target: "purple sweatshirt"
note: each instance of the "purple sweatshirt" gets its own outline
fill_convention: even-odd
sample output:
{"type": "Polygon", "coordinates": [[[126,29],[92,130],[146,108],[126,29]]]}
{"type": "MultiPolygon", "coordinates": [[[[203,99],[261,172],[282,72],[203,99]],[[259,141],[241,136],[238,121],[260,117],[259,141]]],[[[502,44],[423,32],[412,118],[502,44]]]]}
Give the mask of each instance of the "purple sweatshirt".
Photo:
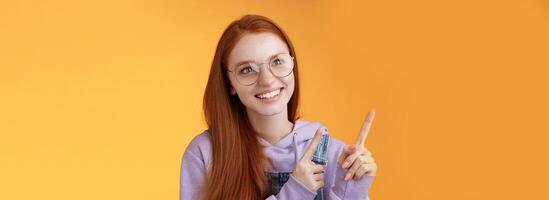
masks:
{"type": "MultiPolygon", "coordinates": [[[[292,132],[273,145],[260,137],[258,137],[268,161],[265,164],[265,171],[274,172],[291,172],[295,167],[296,163],[302,156],[315,134],[318,127],[327,130],[321,123],[297,120],[292,132]]],[[[185,150],[182,160],[180,179],[180,200],[195,200],[202,199],[204,194],[204,188],[207,175],[207,167],[211,157],[211,146],[209,133],[205,131],[194,138],[185,150]]],[[[347,171],[336,164],[343,149],[346,144],[330,136],[328,146],[328,162],[325,167],[325,175],[324,180],[325,184],[323,188],[325,199],[334,200],[353,199],[351,200],[369,199],[368,192],[375,176],[364,175],[361,179],[345,181],[344,176],[347,171]]],[[[289,180],[285,183],[278,194],[269,196],[267,200],[277,200],[298,199],[303,200],[315,198],[316,192],[310,191],[294,177],[290,176],[289,180]]]]}

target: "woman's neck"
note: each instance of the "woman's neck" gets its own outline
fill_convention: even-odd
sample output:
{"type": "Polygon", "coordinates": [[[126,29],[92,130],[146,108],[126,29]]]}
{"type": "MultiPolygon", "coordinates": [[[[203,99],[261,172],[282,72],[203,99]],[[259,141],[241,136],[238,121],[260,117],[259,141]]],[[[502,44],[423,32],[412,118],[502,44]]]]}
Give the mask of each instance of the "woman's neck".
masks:
{"type": "Polygon", "coordinates": [[[253,111],[248,110],[247,113],[251,124],[254,129],[259,135],[261,137],[267,141],[271,144],[275,144],[291,132],[293,129],[294,124],[289,121],[287,115],[287,111],[282,112],[274,115],[268,116],[261,115],[253,111]]]}

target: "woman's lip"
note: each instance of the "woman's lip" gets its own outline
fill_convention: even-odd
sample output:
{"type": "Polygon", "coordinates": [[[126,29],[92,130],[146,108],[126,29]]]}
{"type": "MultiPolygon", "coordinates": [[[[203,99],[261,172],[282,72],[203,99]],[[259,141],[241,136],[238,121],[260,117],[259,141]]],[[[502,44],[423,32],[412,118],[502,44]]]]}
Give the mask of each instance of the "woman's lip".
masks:
{"type": "Polygon", "coordinates": [[[272,103],[278,101],[281,97],[282,93],[284,92],[284,88],[279,88],[280,90],[279,95],[278,93],[275,97],[269,98],[260,98],[256,96],[260,102],[265,103],[272,103]]]}
{"type": "Polygon", "coordinates": [[[277,88],[269,89],[255,95],[256,96],[263,94],[264,94],[274,91],[278,90],[283,88],[284,87],[279,87],[277,88]]]}

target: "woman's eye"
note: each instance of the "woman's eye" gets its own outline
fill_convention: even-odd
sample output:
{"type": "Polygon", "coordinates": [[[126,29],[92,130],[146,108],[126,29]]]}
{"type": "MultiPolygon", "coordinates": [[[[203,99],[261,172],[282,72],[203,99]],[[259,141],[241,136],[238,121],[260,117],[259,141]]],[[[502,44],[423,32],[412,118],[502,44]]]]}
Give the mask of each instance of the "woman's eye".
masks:
{"type": "Polygon", "coordinates": [[[279,65],[284,63],[282,59],[278,58],[277,58],[272,62],[276,65],[279,65]]]}
{"type": "Polygon", "coordinates": [[[253,71],[252,67],[248,66],[244,67],[238,72],[241,74],[247,74],[251,72],[253,72],[253,71]]]}

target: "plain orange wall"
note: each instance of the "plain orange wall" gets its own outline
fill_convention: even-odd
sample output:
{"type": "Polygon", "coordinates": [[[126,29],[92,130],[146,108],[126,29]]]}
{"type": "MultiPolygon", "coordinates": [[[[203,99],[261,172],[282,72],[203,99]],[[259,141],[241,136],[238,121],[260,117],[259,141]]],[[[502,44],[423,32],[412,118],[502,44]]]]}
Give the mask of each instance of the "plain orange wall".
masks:
{"type": "Polygon", "coordinates": [[[205,129],[201,108],[202,96],[217,40],[228,23],[246,13],[262,14],[272,18],[283,27],[294,41],[299,59],[303,90],[301,113],[303,119],[319,121],[328,126],[334,136],[348,143],[354,140],[367,110],[375,106],[378,112],[365,146],[371,150],[379,166],[379,171],[371,192],[372,199],[441,200],[474,199],[547,199],[548,154],[549,2],[545,0],[508,1],[504,0],[416,1],[194,1],[172,0],[142,1],[22,1],[0,2],[0,199],[178,199],[181,156],[190,139],[205,129]]]}

